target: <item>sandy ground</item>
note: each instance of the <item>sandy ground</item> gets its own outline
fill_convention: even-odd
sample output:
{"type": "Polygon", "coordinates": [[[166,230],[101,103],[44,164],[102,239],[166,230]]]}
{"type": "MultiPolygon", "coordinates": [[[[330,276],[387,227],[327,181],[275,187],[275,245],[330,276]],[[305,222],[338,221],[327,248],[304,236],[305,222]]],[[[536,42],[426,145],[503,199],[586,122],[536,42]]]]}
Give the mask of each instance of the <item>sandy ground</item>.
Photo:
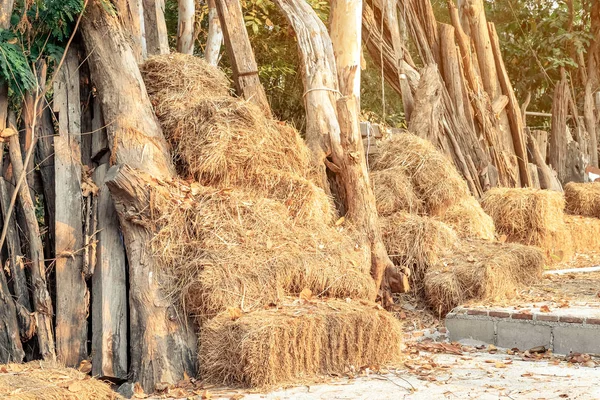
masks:
{"type": "Polygon", "coordinates": [[[340,379],[329,383],[297,387],[265,393],[223,392],[212,392],[213,399],[281,400],[344,399],[351,400],[374,399],[422,399],[426,400],[445,399],[600,399],[600,368],[580,366],[557,360],[524,361],[522,356],[508,355],[500,349],[496,354],[481,352],[463,355],[441,354],[423,354],[434,363],[435,367],[429,375],[403,368],[383,374],[372,374],[351,379],[340,379]]]}

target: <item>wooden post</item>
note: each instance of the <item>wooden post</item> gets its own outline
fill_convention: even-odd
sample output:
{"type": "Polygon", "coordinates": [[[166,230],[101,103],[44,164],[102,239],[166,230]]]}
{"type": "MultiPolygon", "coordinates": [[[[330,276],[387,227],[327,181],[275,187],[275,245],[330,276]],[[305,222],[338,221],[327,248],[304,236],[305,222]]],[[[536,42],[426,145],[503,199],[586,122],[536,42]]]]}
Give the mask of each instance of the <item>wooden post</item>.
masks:
{"type": "MultiPolygon", "coordinates": [[[[176,176],[162,131],[153,110],[133,54],[127,46],[122,33],[113,16],[109,15],[100,4],[94,2],[89,4],[81,24],[81,30],[90,58],[90,66],[105,120],[111,122],[107,127],[108,138],[111,145],[111,160],[117,164],[126,164],[149,174],[155,178],[168,179],[176,176]]],[[[118,213],[126,247],[129,270],[129,302],[130,354],[130,370],[129,375],[134,382],[139,382],[147,393],[154,391],[158,382],[175,383],[187,376],[194,376],[196,367],[197,339],[182,310],[177,310],[158,284],[165,279],[148,248],[151,235],[146,228],[137,224],[129,217],[128,208],[118,205],[119,189],[109,186],[118,213]]]]}
{"type": "Polygon", "coordinates": [[[142,0],[143,8],[144,24],[145,38],[148,56],[154,55],[165,54],[169,54],[169,49],[167,29],[164,14],[165,5],[164,0],[142,0]]]}
{"type": "Polygon", "coordinates": [[[533,186],[529,174],[529,169],[527,155],[527,142],[524,131],[524,126],[521,113],[520,108],[502,58],[498,36],[495,27],[494,23],[489,23],[488,26],[495,61],[501,88],[504,95],[508,97],[507,113],[509,121],[515,153],[518,159],[521,183],[524,186],[533,186]]]}
{"type": "Polygon", "coordinates": [[[271,115],[270,107],[263,87],[259,80],[258,69],[245,25],[241,6],[239,0],[216,0],[216,5],[222,29],[228,56],[232,66],[234,82],[236,86],[237,94],[245,99],[253,102],[259,106],[267,115],[271,115]]]}
{"type": "Polygon", "coordinates": [[[549,149],[548,158],[551,166],[557,171],[559,180],[564,184],[567,174],[566,169],[567,145],[568,141],[567,136],[567,123],[568,105],[569,87],[564,70],[561,70],[562,77],[561,81],[557,83],[554,93],[552,108],[552,129],[549,144],[549,149]]]}
{"type": "Polygon", "coordinates": [[[119,225],[115,208],[108,189],[104,182],[105,175],[108,169],[108,164],[102,164],[94,170],[94,180],[99,189],[97,197],[98,211],[97,262],[92,279],[92,352],[93,356],[92,371],[93,376],[127,379],[127,305],[126,264],[124,247],[120,235],[119,225]]]}
{"type": "Polygon", "coordinates": [[[209,0],[208,3],[209,9],[208,18],[209,26],[205,51],[205,59],[210,65],[217,66],[220,59],[220,52],[223,39],[223,33],[221,29],[218,12],[216,7],[215,0],[209,0]]]}
{"type": "Polygon", "coordinates": [[[177,51],[186,54],[193,54],[194,48],[194,32],[195,10],[195,4],[194,0],[178,0],[178,20],[177,43],[177,51]]]}
{"type": "Polygon", "coordinates": [[[55,191],[57,199],[55,215],[56,291],[56,343],[58,360],[68,366],[78,366],[81,361],[87,358],[87,318],[89,302],[89,295],[83,274],[83,226],[82,222],[83,206],[81,188],[82,165],[81,156],[81,111],[79,77],[79,61],[74,48],[69,48],[59,78],[55,82],[54,91],[55,95],[54,110],[58,114],[59,126],[59,134],[54,138],[55,164],[55,191]]]}
{"type": "Polygon", "coordinates": [[[9,363],[13,362],[18,363],[22,362],[25,354],[24,353],[19,333],[20,331],[17,319],[16,306],[8,287],[4,271],[0,271],[0,363],[9,363]]]}

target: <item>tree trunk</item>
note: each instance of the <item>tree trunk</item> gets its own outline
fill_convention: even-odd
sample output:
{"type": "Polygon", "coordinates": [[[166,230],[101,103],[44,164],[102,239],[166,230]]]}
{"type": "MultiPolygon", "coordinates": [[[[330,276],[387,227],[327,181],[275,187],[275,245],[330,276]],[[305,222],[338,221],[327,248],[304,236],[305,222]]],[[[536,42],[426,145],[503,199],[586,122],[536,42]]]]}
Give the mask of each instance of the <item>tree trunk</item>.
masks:
{"type": "Polygon", "coordinates": [[[164,14],[165,6],[164,0],[143,0],[143,5],[144,27],[146,47],[148,56],[154,55],[165,54],[169,54],[169,47],[166,23],[164,14]]]}
{"type": "MultiPolygon", "coordinates": [[[[40,353],[44,359],[54,361],[56,358],[54,337],[52,324],[53,308],[46,281],[46,269],[44,259],[43,246],[33,203],[29,189],[26,184],[21,184],[18,193],[19,201],[26,223],[23,229],[27,235],[30,261],[31,265],[30,270],[33,295],[33,308],[36,313],[37,336],[40,353]]],[[[12,135],[9,140],[9,153],[15,179],[19,179],[23,173],[24,168],[18,135],[12,135]]]]}
{"type": "Polygon", "coordinates": [[[528,147],[529,153],[533,162],[537,167],[540,188],[545,189],[558,191],[562,191],[562,187],[560,183],[553,173],[552,169],[545,163],[545,157],[540,150],[539,143],[536,139],[535,131],[530,133],[527,127],[528,137],[528,147]]]}
{"type": "Polygon", "coordinates": [[[4,271],[0,271],[0,363],[19,363],[23,361],[24,353],[19,333],[19,325],[17,319],[16,307],[9,290],[4,271]]]}
{"type": "Polygon", "coordinates": [[[108,189],[104,183],[105,175],[108,169],[108,164],[101,164],[94,172],[94,180],[99,188],[97,196],[98,210],[97,265],[94,271],[92,281],[92,352],[94,359],[92,372],[93,376],[127,379],[127,296],[125,251],[120,236],[119,225],[115,208],[108,189]]]}
{"type": "Polygon", "coordinates": [[[141,63],[147,56],[142,0],[113,0],[111,2],[114,6],[126,39],[132,50],[137,63],[141,63]]]}
{"type": "MultiPolygon", "coordinates": [[[[81,30],[89,53],[92,76],[97,88],[105,120],[111,122],[107,127],[113,161],[145,172],[156,178],[167,179],[176,176],[162,131],[155,116],[134,57],[114,19],[97,2],[90,5],[82,20],[81,30]]],[[[130,219],[124,207],[119,189],[109,186],[118,211],[127,252],[129,267],[129,288],[131,361],[130,366],[132,379],[141,383],[146,392],[154,391],[156,383],[164,382],[173,383],[183,379],[184,375],[194,376],[195,366],[196,340],[182,313],[166,301],[167,296],[158,285],[164,278],[153,256],[148,249],[150,233],[130,219]]]]}
{"type": "Polygon", "coordinates": [[[557,171],[560,182],[564,184],[567,176],[567,146],[568,142],[567,135],[567,122],[568,106],[569,86],[563,69],[561,81],[557,83],[554,94],[552,108],[552,128],[549,143],[549,150],[548,157],[550,165],[557,171]]]}
{"type": "Polygon", "coordinates": [[[205,59],[210,65],[217,66],[220,59],[220,53],[223,40],[223,33],[221,29],[218,12],[216,7],[215,0],[208,0],[209,11],[208,14],[209,26],[205,51],[205,59]]]}
{"type": "Polygon", "coordinates": [[[178,21],[177,44],[177,51],[186,54],[193,54],[194,48],[194,32],[195,10],[195,4],[194,0],[179,0],[178,5],[178,21]]]}
{"type": "Polygon", "coordinates": [[[55,162],[55,195],[61,201],[56,204],[55,217],[55,246],[56,302],[55,306],[56,318],[56,346],[58,360],[68,366],[77,367],[82,360],[87,359],[87,317],[89,309],[89,295],[83,273],[83,205],[81,187],[82,168],[81,145],[81,108],[79,78],[79,63],[75,48],[71,47],[67,52],[65,60],[54,86],[54,111],[58,113],[59,133],[54,139],[55,162]]]}
{"type": "Polygon", "coordinates": [[[270,106],[263,87],[259,80],[258,69],[245,25],[241,6],[239,0],[216,0],[216,5],[229,59],[232,65],[234,82],[236,86],[237,94],[247,100],[256,103],[269,117],[271,114],[270,106]]]}

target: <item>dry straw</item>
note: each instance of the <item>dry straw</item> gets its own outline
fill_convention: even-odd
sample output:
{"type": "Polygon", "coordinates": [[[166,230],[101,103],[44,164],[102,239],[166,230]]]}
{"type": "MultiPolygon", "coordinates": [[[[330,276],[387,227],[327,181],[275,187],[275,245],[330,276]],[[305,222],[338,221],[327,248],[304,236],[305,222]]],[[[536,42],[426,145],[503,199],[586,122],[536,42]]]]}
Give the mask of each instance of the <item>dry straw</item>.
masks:
{"type": "Polygon", "coordinates": [[[570,215],[565,215],[565,222],[568,230],[572,238],[572,242],[575,252],[582,253],[593,251],[600,251],[600,219],[596,218],[585,217],[570,215]]]}
{"type": "Polygon", "coordinates": [[[37,361],[24,364],[8,364],[0,366],[0,398],[16,400],[86,400],[90,399],[109,400],[121,398],[117,393],[113,392],[108,384],[92,378],[88,375],[73,369],[62,367],[57,364],[46,362],[37,361]]]}
{"type": "MultiPolygon", "coordinates": [[[[469,191],[466,183],[456,170],[452,163],[428,141],[411,134],[407,133],[394,135],[380,144],[380,151],[371,158],[371,166],[374,171],[380,171],[395,168],[403,171],[409,177],[417,195],[423,202],[426,214],[434,216],[440,215],[452,205],[469,196],[469,191]]],[[[403,179],[399,173],[399,179],[403,179]]]]}
{"type": "Polygon", "coordinates": [[[433,309],[443,315],[455,307],[469,300],[498,299],[514,297],[518,288],[534,283],[540,279],[544,264],[544,257],[538,248],[518,244],[504,243],[492,243],[483,241],[463,240],[455,246],[453,250],[441,258],[437,265],[431,267],[424,279],[425,295],[428,302],[433,309]]]}
{"type": "Polygon", "coordinates": [[[404,168],[390,168],[379,171],[372,171],[370,175],[376,200],[377,209],[379,216],[388,216],[393,213],[402,211],[410,213],[421,213],[423,208],[423,203],[416,194],[410,179],[405,173],[404,168]]]}
{"type": "Polygon", "coordinates": [[[485,213],[477,199],[473,197],[469,197],[450,207],[440,218],[441,221],[453,228],[461,238],[480,239],[490,241],[495,240],[495,227],[493,219],[485,213]]]}
{"type": "Polygon", "coordinates": [[[316,375],[342,374],[353,368],[369,367],[374,368],[399,361],[403,334],[400,321],[374,303],[342,300],[310,301],[286,298],[266,309],[239,316],[235,310],[223,313],[202,326],[200,340],[199,362],[203,378],[212,383],[258,387],[267,387],[279,384],[301,382],[316,375]]]}
{"type": "Polygon", "coordinates": [[[289,203],[293,216],[314,218],[330,222],[333,216],[331,199],[310,180],[314,172],[311,162],[310,152],[297,131],[281,122],[267,118],[257,106],[242,99],[231,97],[228,93],[227,81],[219,70],[207,64],[200,58],[187,55],[161,55],[149,59],[141,69],[151,99],[168,142],[172,147],[179,176],[188,179],[194,179],[202,184],[222,188],[234,187],[249,190],[256,194],[289,203]],[[183,73],[191,70],[196,71],[190,75],[183,73]]]}
{"type": "Polygon", "coordinates": [[[564,222],[564,211],[565,201],[562,194],[554,191],[525,188],[495,188],[490,190],[483,196],[481,204],[485,212],[493,218],[497,233],[506,235],[508,241],[537,246],[545,250],[547,262],[554,262],[568,259],[573,253],[571,238],[564,222]]]}
{"type": "Polygon", "coordinates": [[[566,209],[569,213],[582,216],[600,218],[600,182],[582,183],[574,183],[572,182],[565,185],[564,194],[566,202],[566,209]]]}
{"type": "Polygon", "coordinates": [[[412,271],[413,286],[418,290],[421,286],[421,281],[425,273],[430,266],[438,261],[440,255],[451,249],[457,240],[456,232],[444,223],[429,217],[401,212],[380,219],[383,241],[394,264],[408,267],[412,271]]]}
{"type": "Polygon", "coordinates": [[[173,276],[173,293],[180,294],[185,307],[190,313],[203,317],[211,317],[231,306],[238,307],[245,311],[254,310],[279,299],[285,294],[296,294],[306,287],[315,293],[334,297],[372,299],[376,296],[365,249],[358,246],[346,228],[328,226],[322,223],[296,224],[283,204],[236,190],[221,190],[194,184],[190,186],[175,181],[171,185],[153,185],[152,203],[146,222],[156,230],[151,246],[161,263],[173,276]]]}

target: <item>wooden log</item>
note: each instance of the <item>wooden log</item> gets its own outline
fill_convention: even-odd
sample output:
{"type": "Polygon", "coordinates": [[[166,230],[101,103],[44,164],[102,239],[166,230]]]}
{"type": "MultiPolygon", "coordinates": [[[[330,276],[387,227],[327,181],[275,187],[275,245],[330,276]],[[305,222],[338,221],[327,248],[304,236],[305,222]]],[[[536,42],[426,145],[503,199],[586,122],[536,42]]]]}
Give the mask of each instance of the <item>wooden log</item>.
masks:
{"type": "Polygon", "coordinates": [[[559,179],[564,185],[567,174],[566,168],[567,158],[567,127],[568,97],[569,89],[567,80],[563,68],[561,81],[557,83],[554,93],[552,108],[552,129],[549,144],[548,158],[551,166],[557,171],[559,179]]]}
{"type": "MultiPolygon", "coordinates": [[[[34,206],[29,189],[26,185],[22,184],[19,188],[18,192],[19,204],[26,223],[22,228],[29,242],[28,246],[30,262],[30,267],[33,307],[36,314],[37,336],[39,350],[44,360],[55,361],[56,357],[52,318],[53,314],[53,308],[46,280],[46,269],[44,259],[43,246],[34,206]]],[[[9,153],[14,176],[18,179],[23,175],[24,168],[18,135],[14,135],[9,138],[9,153]]]]}
{"type": "Polygon", "coordinates": [[[55,163],[55,191],[57,199],[55,215],[55,246],[56,302],[55,306],[56,320],[56,347],[58,360],[68,366],[77,367],[82,360],[87,359],[87,318],[89,303],[89,295],[83,274],[83,225],[82,221],[83,207],[81,188],[82,167],[81,146],[81,109],[79,79],[79,63],[75,48],[69,48],[58,78],[55,82],[55,92],[60,94],[59,100],[66,98],[67,104],[61,104],[58,110],[58,118],[61,129],[54,139],[55,163]]]}
{"type": "Polygon", "coordinates": [[[541,156],[541,159],[545,161],[547,160],[548,140],[548,132],[541,130],[532,130],[530,134],[531,134],[533,138],[536,142],[541,156]]]}
{"type": "Polygon", "coordinates": [[[220,59],[221,48],[223,40],[223,33],[220,24],[218,12],[216,7],[215,0],[209,0],[208,3],[209,10],[208,15],[208,19],[209,27],[207,37],[207,41],[204,55],[206,60],[210,65],[217,66],[220,59]]]}
{"type": "Polygon", "coordinates": [[[584,104],[584,112],[585,124],[589,137],[589,143],[590,165],[598,167],[598,148],[597,131],[598,127],[596,121],[596,116],[594,110],[594,101],[592,93],[592,80],[588,79],[585,87],[584,104]]]}
{"type": "Polygon", "coordinates": [[[492,48],[501,89],[504,95],[508,97],[508,103],[507,114],[510,126],[512,137],[513,145],[519,164],[520,179],[523,186],[531,186],[532,182],[529,176],[529,170],[527,158],[527,142],[524,131],[524,125],[520,108],[503,61],[498,37],[494,23],[489,23],[488,25],[492,48]]]}
{"type": "Polygon", "coordinates": [[[124,33],[127,42],[132,50],[137,63],[140,63],[147,58],[147,51],[143,13],[144,12],[142,0],[113,0],[112,3],[115,8],[119,21],[124,33]]]}
{"type": "Polygon", "coordinates": [[[255,103],[264,111],[266,115],[271,115],[271,110],[264,89],[259,79],[257,66],[244,21],[241,5],[239,0],[216,0],[216,5],[222,30],[226,48],[233,72],[233,78],[236,88],[237,94],[247,100],[255,103]]]}
{"type": "Polygon", "coordinates": [[[533,163],[528,163],[529,175],[530,173],[532,183],[531,187],[537,189],[541,189],[540,181],[539,178],[537,165],[533,163]]]}
{"type": "Polygon", "coordinates": [[[526,129],[528,140],[528,149],[531,160],[537,166],[538,172],[538,178],[541,189],[553,190],[562,192],[562,186],[550,167],[546,164],[545,159],[542,155],[537,141],[534,134],[527,129],[526,129]]]}
{"type": "Polygon", "coordinates": [[[186,54],[193,54],[194,48],[194,32],[195,10],[195,4],[194,0],[178,0],[178,17],[177,40],[176,47],[177,45],[177,51],[186,54]]]}
{"type": "Polygon", "coordinates": [[[80,143],[81,163],[89,168],[92,168],[91,150],[92,142],[92,133],[93,103],[93,96],[89,66],[84,56],[82,58],[79,44],[73,48],[77,48],[79,57],[78,64],[80,99],[81,106],[80,109],[80,132],[81,130],[80,143]]]}
{"type": "MultiPolygon", "coordinates": [[[[129,270],[129,324],[131,349],[129,375],[134,382],[139,382],[147,393],[154,391],[158,382],[175,383],[187,376],[195,376],[196,364],[197,340],[184,313],[168,301],[168,297],[157,284],[164,279],[156,262],[148,247],[151,237],[148,231],[128,218],[129,202],[146,205],[139,199],[129,197],[127,193],[136,194],[140,187],[127,185],[127,179],[120,185],[121,179],[114,177],[114,188],[108,185],[118,213],[126,247],[129,270]],[[134,192],[128,192],[125,187],[131,187],[134,192]]],[[[145,90],[143,81],[132,52],[127,46],[121,31],[112,15],[108,14],[99,3],[89,3],[81,24],[81,31],[90,56],[90,66],[93,80],[96,85],[105,120],[111,122],[107,127],[113,162],[129,165],[159,179],[168,179],[174,177],[175,173],[165,140],[145,90]]]]}
{"type": "Polygon", "coordinates": [[[39,170],[43,188],[46,221],[48,225],[47,237],[50,245],[47,246],[48,256],[54,258],[55,210],[55,203],[56,199],[55,192],[54,169],[54,125],[52,119],[52,113],[50,107],[45,104],[40,119],[36,125],[37,129],[36,135],[37,139],[35,157],[36,168],[39,170]]]}
{"type": "Polygon", "coordinates": [[[99,99],[95,98],[93,102],[92,123],[92,129],[91,156],[92,160],[96,162],[104,156],[109,150],[109,145],[101,105],[99,99]]]}
{"type": "Polygon", "coordinates": [[[163,54],[168,54],[169,50],[168,35],[164,13],[165,9],[165,0],[142,0],[143,8],[144,28],[147,52],[148,56],[163,54]]]}
{"type": "Polygon", "coordinates": [[[117,214],[107,186],[103,183],[108,168],[108,164],[102,164],[94,170],[94,180],[99,188],[98,197],[98,220],[97,265],[92,276],[92,352],[94,356],[92,366],[92,376],[127,379],[127,367],[128,363],[127,352],[127,294],[125,250],[121,239],[117,214]]]}

